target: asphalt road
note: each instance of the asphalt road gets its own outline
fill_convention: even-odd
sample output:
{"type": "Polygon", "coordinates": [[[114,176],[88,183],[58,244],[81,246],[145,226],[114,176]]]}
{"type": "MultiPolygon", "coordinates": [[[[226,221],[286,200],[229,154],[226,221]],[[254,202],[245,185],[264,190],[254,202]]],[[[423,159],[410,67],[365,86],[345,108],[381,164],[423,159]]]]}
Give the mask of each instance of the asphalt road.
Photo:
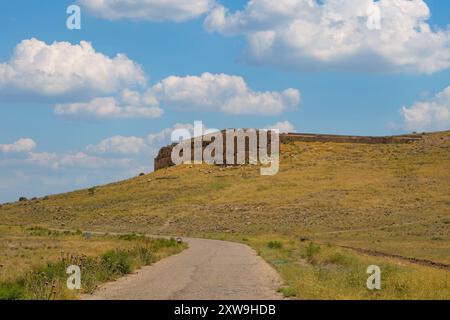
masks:
{"type": "Polygon", "coordinates": [[[151,266],[145,267],[133,274],[103,285],[96,290],[92,295],[84,295],[81,299],[106,300],[183,300],[187,299],[198,300],[238,300],[249,299],[264,300],[281,299],[281,295],[276,292],[281,283],[278,275],[274,269],[270,266],[249,247],[242,244],[213,240],[183,238],[188,243],[190,248],[177,255],[171,256],[158,262],[151,266]]]}

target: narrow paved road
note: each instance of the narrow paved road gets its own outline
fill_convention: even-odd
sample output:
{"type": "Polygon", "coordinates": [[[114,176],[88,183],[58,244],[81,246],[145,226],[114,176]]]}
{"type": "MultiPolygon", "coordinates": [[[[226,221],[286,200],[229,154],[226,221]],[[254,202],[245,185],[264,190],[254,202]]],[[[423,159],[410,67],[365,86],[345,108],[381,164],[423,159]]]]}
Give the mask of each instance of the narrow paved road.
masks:
{"type": "Polygon", "coordinates": [[[184,241],[188,242],[189,248],[181,253],[162,260],[151,266],[145,267],[134,274],[121,278],[117,281],[105,284],[96,290],[93,295],[86,295],[81,298],[86,299],[126,300],[130,299],[161,300],[177,300],[192,299],[197,300],[266,299],[282,299],[276,291],[280,284],[280,280],[275,270],[270,266],[249,247],[241,244],[214,240],[194,239],[185,238],[184,241]]]}

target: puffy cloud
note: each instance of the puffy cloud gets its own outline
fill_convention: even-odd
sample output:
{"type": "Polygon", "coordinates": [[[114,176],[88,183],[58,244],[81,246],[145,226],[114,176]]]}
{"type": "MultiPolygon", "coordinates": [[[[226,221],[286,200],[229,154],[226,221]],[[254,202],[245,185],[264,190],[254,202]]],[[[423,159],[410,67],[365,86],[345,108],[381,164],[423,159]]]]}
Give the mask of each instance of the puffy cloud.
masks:
{"type": "Polygon", "coordinates": [[[35,141],[29,138],[22,138],[11,144],[0,144],[0,152],[5,153],[16,153],[29,152],[33,150],[36,146],[36,145],[35,141]]]}
{"type": "Polygon", "coordinates": [[[411,107],[403,107],[401,111],[403,116],[406,129],[413,130],[450,130],[450,86],[429,100],[416,102],[411,107]]]}
{"type": "Polygon", "coordinates": [[[339,69],[351,68],[362,71],[413,72],[429,74],[450,68],[450,30],[433,30],[427,22],[430,16],[429,8],[423,0],[382,0],[375,2],[371,0],[329,0],[325,1],[309,0],[251,0],[242,11],[231,12],[223,6],[216,6],[209,14],[204,23],[206,30],[227,35],[243,35],[247,36],[250,58],[257,62],[272,64],[290,68],[305,69],[315,69],[323,67],[339,69]],[[375,21],[376,17],[378,12],[381,20],[375,21]],[[379,21],[380,29],[376,29],[379,21]]]}
{"type": "Polygon", "coordinates": [[[193,126],[189,124],[176,123],[174,126],[166,128],[158,132],[149,134],[145,137],[125,136],[115,136],[107,138],[95,145],[89,145],[86,149],[88,153],[101,154],[118,154],[134,156],[135,157],[145,155],[146,157],[143,162],[147,162],[151,158],[156,155],[162,145],[170,144],[171,135],[174,130],[184,128],[193,131],[193,126]]]}
{"type": "Polygon", "coordinates": [[[36,39],[23,40],[16,48],[12,57],[7,63],[0,63],[0,95],[27,95],[43,97],[52,97],[61,103],[55,104],[55,111],[57,115],[74,118],[116,119],[121,118],[157,118],[163,114],[163,110],[159,107],[160,103],[186,110],[219,111],[230,114],[252,114],[275,115],[300,104],[300,92],[295,89],[288,89],[281,92],[273,91],[260,92],[250,89],[242,77],[232,75],[204,73],[199,76],[188,76],[184,77],[170,76],[148,89],[145,75],[139,65],[120,54],[114,58],[110,58],[94,50],[90,43],[82,41],[79,45],[73,45],[67,42],[55,42],[49,45],[36,39]],[[140,91],[130,90],[137,85],[141,85],[140,91]],[[119,91],[121,95],[111,95],[119,91]]]}
{"type": "Polygon", "coordinates": [[[58,115],[70,118],[88,118],[107,119],[130,118],[157,118],[163,115],[163,110],[157,106],[157,101],[152,98],[142,97],[140,93],[134,91],[126,90],[122,94],[121,101],[114,97],[110,97],[96,98],[89,102],[83,102],[63,104],[57,104],[55,107],[55,113],[58,115]]]}
{"type": "Polygon", "coordinates": [[[103,140],[97,145],[91,145],[87,147],[87,151],[94,153],[105,153],[128,154],[134,154],[132,155],[140,154],[147,146],[145,140],[141,138],[135,137],[114,136],[103,140]]]}
{"type": "Polygon", "coordinates": [[[188,111],[194,110],[199,111],[218,111],[233,115],[250,114],[273,115],[279,114],[284,111],[298,107],[301,101],[300,91],[292,88],[280,92],[272,91],[261,92],[250,89],[242,77],[223,74],[204,73],[199,76],[189,76],[183,77],[171,76],[164,79],[143,93],[130,90],[124,90],[119,98],[111,97],[96,98],[89,102],[81,102],[55,105],[55,113],[62,116],[76,118],[96,118],[100,119],[123,118],[156,118],[161,116],[164,112],[158,105],[162,105],[188,111]]]}
{"type": "MultiPolygon", "coordinates": [[[[5,148],[8,152],[13,151],[23,150],[24,154],[8,154],[2,155],[4,145],[1,146],[0,157],[0,167],[8,169],[0,171],[0,201],[6,201],[15,200],[22,196],[30,197],[63,192],[94,185],[99,185],[132,177],[137,175],[141,172],[150,172],[153,168],[152,164],[153,158],[161,145],[170,143],[171,127],[142,138],[134,137],[112,137],[101,141],[98,145],[88,146],[85,151],[70,151],[58,153],[52,152],[32,152],[31,144],[16,143],[14,148],[9,146],[5,148]]],[[[178,124],[173,127],[186,126],[190,125],[178,124]]]]}
{"type": "Polygon", "coordinates": [[[220,74],[203,73],[201,76],[190,76],[182,77],[172,76],[165,79],[154,86],[150,91],[149,96],[153,95],[159,100],[169,106],[184,110],[219,111],[230,114],[257,114],[272,115],[279,114],[287,109],[297,107],[300,103],[300,92],[295,89],[288,89],[282,92],[258,92],[250,89],[242,77],[220,74]]]}
{"type": "Polygon", "coordinates": [[[110,159],[92,156],[82,152],[69,153],[59,154],[43,152],[41,153],[35,153],[31,152],[26,161],[30,164],[36,165],[53,169],[54,170],[65,168],[72,168],[95,169],[111,167],[125,167],[129,165],[131,159],[123,158],[116,159],[114,158],[110,159]]]}
{"type": "Polygon", "coordinates": [[[279,133],[291,133],[295,132],[295,126],[291,123],[288,121],[284,121],[282,122],[278,122],[272,125],[267,126],[265,129],[277,129],[281,132],[279,133]]]}
{"type": "Polygon", "coordinates": [[[155,22],[167,21],[182,22],[196,18],[207,12],[211,8],[215,2],[214,0],[197,0],[193,1],[179,0],[115,0],[111,1],[103,0],[78,0],[79,4],[88,9],[88,11],[97,16],[111,20],[116,20],[125,18],[138,20],[157,21],[155,22]]]}
{"type": "Polygon", "coordinates": [[[41,96],[60,96],[70,94],[96,95],[110,93],[139,84],[143,86],[146,82],[146,77],[140,66],[122,54],[118,54],[115,58],[111,58],[101,53],[96,52],[90,43],[83,41],[78,45],[73,45],[68,42],[55,42],[49,45],[42,41],[34,39],[24,40],[17,45],[11,58],[8,62],[0,64],[0,92],[7,95],[12,92],[29,93],[41,96]]]}
{"type": "Polygon", "coordinates": [[[158,147],[162,145],[163,144],[169,144],[171,138],[172,132],[178,129],[186,129],[190,131],[192,135],[193,133],[193,129],[194,129],[193,125],[189,124],[178,123],[172,126],[173,127],[166,128],[156,133],[152,133],[147,136],[146,138],[149,145],[153,147],[158,147]]]}

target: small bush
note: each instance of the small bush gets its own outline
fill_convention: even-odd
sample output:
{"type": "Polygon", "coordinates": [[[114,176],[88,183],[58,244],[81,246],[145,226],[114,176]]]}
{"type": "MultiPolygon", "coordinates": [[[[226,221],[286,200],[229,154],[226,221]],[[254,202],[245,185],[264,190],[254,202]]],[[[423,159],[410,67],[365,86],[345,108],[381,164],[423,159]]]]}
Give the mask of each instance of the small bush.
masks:
{"type": "Polygon", "coordinates": [[[19,200],[19,202],[24,202],[29,200],[25,197],[20,197],[19,200]]]}
{"type": "Polygon", "coordinates": [[[320,245],[315,245],[312,241],[305,249],[303,256],[308,262],[312,264],[316,263],[316,261],[315,257],[320,251],[320,245]]]}
{"type": "Polygon", "coordinates": [[[294,297],[297,295],[295,289],[289,286],[285,287],[283,287],[278,290],[285,298],[294,297]]]}
{"type": "Polygon", "coordinates": [[[17,300],[24,299],[25,295],[25,288],[22,281],[21,282],[7,283],[0,283],[0,300],[17,300]]]}
{"type": "Polygon", "coordinates": [[[126,251],[120,250],[112,250],[114,251],[109,251],[102,256],[102,264],[104,264],[107,270],[109,270],[112,274],[117,275],[124,275],[130,273],[132,270],[132,265],[130,257],[126,251]]]}
{"type": "Polygon", "coordinates": [[[282,247],[283,246],[281,242],[277,241],[270,241],[269,243],[268,241],[267,247],[271,249],[281,249],[282,247]]]}

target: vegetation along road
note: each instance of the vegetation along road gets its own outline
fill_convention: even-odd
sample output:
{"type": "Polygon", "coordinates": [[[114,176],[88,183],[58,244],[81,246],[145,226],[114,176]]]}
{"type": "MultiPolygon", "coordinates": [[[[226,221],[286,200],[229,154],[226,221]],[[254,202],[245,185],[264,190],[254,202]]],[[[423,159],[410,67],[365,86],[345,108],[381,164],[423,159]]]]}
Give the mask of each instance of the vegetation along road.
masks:
{"type": "Polygon", "coordinates": [[[249,247],[241,244],[222,241],[186,238],[189,248],[181,253],[167,258],[151,266],[145,267],[136,273],[113,282],[103,285],[92,294],[83,296],[84,299],[172,299],[176,300],[187,299],[218,299],[223,300],[240,299],[278,299],[282,297],[276,292],[280,284],[280,280],[275,270],[273,269],[249,247]]]}

